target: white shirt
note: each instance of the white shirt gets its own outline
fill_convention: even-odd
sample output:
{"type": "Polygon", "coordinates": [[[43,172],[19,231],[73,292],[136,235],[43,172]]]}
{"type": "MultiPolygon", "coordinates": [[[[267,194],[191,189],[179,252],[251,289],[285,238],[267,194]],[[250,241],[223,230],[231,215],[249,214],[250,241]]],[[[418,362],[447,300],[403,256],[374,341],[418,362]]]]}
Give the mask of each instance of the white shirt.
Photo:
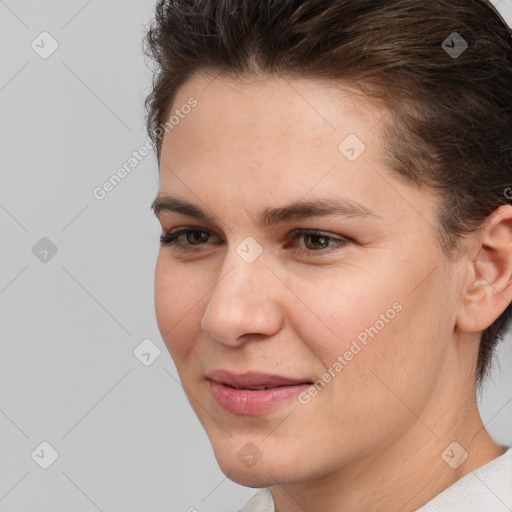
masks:
{"type": "MultiPolygon", "coordinates": [[[[512,512],[512,448],[508,448],[504,454],[483,466],[464,476],[420,508],[416,512],[512,512]]],[[[255,495],[237,512],[276,512],[269,487],[258,490],[255,495]]]]}

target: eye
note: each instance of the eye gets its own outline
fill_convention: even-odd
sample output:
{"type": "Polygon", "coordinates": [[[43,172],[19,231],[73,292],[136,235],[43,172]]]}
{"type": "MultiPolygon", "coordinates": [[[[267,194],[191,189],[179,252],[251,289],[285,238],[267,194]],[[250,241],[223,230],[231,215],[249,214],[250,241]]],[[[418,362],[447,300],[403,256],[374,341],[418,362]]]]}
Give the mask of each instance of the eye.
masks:
{"type": "MultiPolygon", "coordinates": [[[[332,235],[321,231],[306,229],[295,229],[287,238],[293,242],[299,242],[296,247],[289,247],[291,250],[307,255],[315,256],[335,250],[353,241],[347,238],[332,235]]],[[[196,227],[180,227],[165,233],[160,236],[160,241],[163,246],[172,246],[175,250],[193,252],[202,250],[201,246],[209,245],[220,242],[215,240],[217,236],[203,229],[196,227]]]]}
{"type": "Polygon", "coordinates": [[[350,239],[336,236],[320,231],[303,229],[294,230],[290,236],[292,241],[300,241],[299,246],[293,249],[306,253],[319,252],[321,251],[329,252],[334,249],[352,242],[350,239]],[[333,248],[328,251],[325,251],[325,249],[333,248]]]}
{"type": "Polygon", "coordinates": [[[160,237],[161,244],[168,246],[173,246],[176,250],[192,251],[199,249],[192,246],[204,245],[214,236],[207,231],[199,228],[191,227],[183,227],[162,234],[160,237]]]}

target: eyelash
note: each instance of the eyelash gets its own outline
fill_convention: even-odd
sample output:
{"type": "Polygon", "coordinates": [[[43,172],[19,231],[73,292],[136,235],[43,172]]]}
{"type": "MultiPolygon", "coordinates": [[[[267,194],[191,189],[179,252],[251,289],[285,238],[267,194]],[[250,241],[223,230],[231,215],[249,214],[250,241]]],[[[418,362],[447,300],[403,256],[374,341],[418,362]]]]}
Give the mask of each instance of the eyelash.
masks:
{"type": "MultiPolygon", "coordinates": [[[[352,239],[328,235],[324,232],[310,229],[294,229],[290,238],[292,242],[306,235],[318,236],[326,239],[328,243],[333,242],[337,242],[336,244],[322,249],[316,250],[297,248],[291,249],[295,252],[311,256],[329,253],[333,250],[336,250],[354,241],[352,239]]],[[[161,235],[160,240],[161,244],[165,246],[169,246],[178,251],[192,253],[201,251],[200,246],[205,245],[204,243],[194,244],[189,244],[177,241],[179,237],[194,232],[210,233],[204,229],[188,227],[186,228],[181,228],[173,232],[170,231],[161,235]]]]}

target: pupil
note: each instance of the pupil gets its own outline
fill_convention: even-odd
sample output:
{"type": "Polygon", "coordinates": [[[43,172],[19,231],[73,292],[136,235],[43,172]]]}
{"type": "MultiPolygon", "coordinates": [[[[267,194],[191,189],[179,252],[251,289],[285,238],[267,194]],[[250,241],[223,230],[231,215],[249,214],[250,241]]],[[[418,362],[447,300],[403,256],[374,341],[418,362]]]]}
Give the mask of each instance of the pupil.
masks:
{"type": "Polygon", "coordinates": [[[318,248],[318,245],[324,246],[326,242],[326,238],[324,236],[320,235],[309,235],[306,237],[306,241],[310,241],[311,242],[312,240],[312,244],[309,244],[306,242],[306,245],[312,246],[314,247],[307,247],[310,248],[314,248],[312,249],[318,248]]]}
{"type": "Polygon", "coordinates": [[[189,243],[194,244],[198,244],[205,241],[205,237],[206,233],[201,231],[194,231],[188,234],[189,242],[189,243]]]}

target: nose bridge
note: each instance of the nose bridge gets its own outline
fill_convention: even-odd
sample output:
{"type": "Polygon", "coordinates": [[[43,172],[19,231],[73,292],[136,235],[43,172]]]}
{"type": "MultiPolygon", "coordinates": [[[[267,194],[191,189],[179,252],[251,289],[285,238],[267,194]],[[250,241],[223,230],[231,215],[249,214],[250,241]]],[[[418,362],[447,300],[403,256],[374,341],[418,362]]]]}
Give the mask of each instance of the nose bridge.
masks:
{"type": "Polygon", "coordinates": [[[266,265],[267,261],[262,246],[252,237],[248,236],[235,246],[230,248],[228,253],[225,258],[219,280],[213,290],[210,298],[210,302],[222,294],[222,299],[228,299],[232,298],[237,299],[245,295],[248,299],[257,297],[259,291],[260,285],[269,280],[271,274],[266,265]]]}
{"type": "Polygon", "coordinates": [[[252,241],[246,240],[230,251],[225,260],[218,279],[212,290],[201,321],[201,326],[206,333],[217,340],[226,343],[234,343],[244,334],[262,334],[269,335],[280,328],[280,317],[277,304],[272,292],[276,288],[268,285],[273,276],[267,267],[261,250],[255,257],[257,248],[252,241]]]}

